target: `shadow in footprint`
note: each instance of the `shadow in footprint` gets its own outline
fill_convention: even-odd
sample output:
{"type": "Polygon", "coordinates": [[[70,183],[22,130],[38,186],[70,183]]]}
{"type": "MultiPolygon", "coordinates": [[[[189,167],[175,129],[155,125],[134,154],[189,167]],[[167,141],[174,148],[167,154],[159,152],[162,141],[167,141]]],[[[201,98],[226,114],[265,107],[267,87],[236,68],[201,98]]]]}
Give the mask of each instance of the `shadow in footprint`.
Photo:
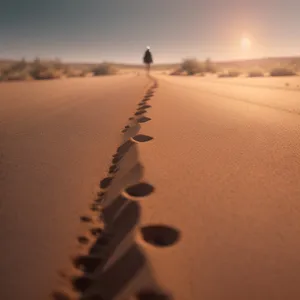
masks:
{"type": "Polygon", "coordinates": [[[154,246],[159,247],[168,247],[173,245],[177,243],[180,238],[180,234],[179,230],[175,229],[175,228],[163,225],[149,225],[151,226],[146,226],[141,229],[141,233],[144,240],[146,242],[154,246]]]}
{"type": "MultiPolygon", "coordinates": [[[[94,295],[101,295],[105,299],[114,299],[128,284],[132,279],[136,277],[138,273],[146,264],[146,260],[145,258],[137,246],[138,245],[133,244],[129,250],[120,258],[106,271],[99,276],[93,285],[89,290],[89,295],[82,294],[83,298],[94,295]]],[[[87,280],[79,283],[79,289],[85,291],[90,284],[87,280]]],[[[78,283],[77,288],[78,290],[78,283]]]]}
{"type": "Polygon", "coordinates": [[[137,142],[147,142],[153,139],[153,137],[141,134],[134,136],[132,139],[137,142]]]}
{"type": "Polygon", "coordinates": [[[149,105],[145,105],[141,107],[137,110],[145,110],[149,108],[151,108],[151,106],[149,105]]]}
{"type": "Polygon", "coordinates": [[[132,197],[144,197],[149,195],[154,192],[154,188],[153,186],[149,184],[144,182],[141,182],[130,186],[125,189],[125,193],[132,197]]]}
{"type": "Polygon", "coordinates": [[[100,183],[100,188],[105,189],[106,189],[111,185],[113,178],[114,177],[107,177],[103,179],[100,183]]]}
{"type": "Polygon", "coordinates": [[[139,110],[141,111],[138,111],[134,114],[137,116],[141,115],[147,112],[146,110],[139,110]]]}
{"type": "Polygon", "coordinates": [[[84,293],[91,285],[93,281],[92,278],[91,278],[87,276],[80,276],[82,277],[77,277],[72,280],[72,283],[75,290],[81,293],[84,293]]]}
{"type": "Polygon", "coordinates": [[[98,239],[90,250],[90,255],[93,257],[98,257],[99,259],[96,263],[97,273],[101,273],[101,271],[107,268],[107,264],[112,255],[114,254],[117,247],[122,243],[122,247],[118,250],[125,251],[134,243],[134,229],[138,223],[140,219],[140,213],[141,207],[135,202],[131,202],[133,201],[127,203],[123,209],[119,212],[114,213],[118,214],[114,221],[109,224],[106,229],[109,237],[104,244],[103,241],[103,236],[98,239]],[[127,243],[127,248],[124,244],[125,239],[127,243]],[[104,251],[107,254],[103,255],[104,251]],[[102,253],[101,259],[99,258],[102,253]]]}
{"type": "Polygon", "coordinates": [[[95,255],[81,255],[83,256],[79,256],[74,259],[73,262],[74,267],[79,269],[87,273],[93,273],[100,264],[103,259],[99,256],[95,255]]]}
{"type": "Polygon", "coordinates": [[[117,153],[115,157],[119,157],[118,156],[126,154],[134,144],[134,142],[129,140],[127,141],[120,146],[117,150],[117,153]]]}
{"type": "Polygon", "coordinates": [[[144,116],[143,116],[137,120],[139,123],[145,123],[151,120],[152,119],[144,116]]]}

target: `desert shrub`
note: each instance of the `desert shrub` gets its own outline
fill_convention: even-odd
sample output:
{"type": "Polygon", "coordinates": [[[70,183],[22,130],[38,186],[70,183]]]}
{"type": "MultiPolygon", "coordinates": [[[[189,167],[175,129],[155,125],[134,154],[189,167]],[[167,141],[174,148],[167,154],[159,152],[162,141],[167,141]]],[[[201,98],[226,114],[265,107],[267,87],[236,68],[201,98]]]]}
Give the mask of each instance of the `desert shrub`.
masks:
{"type": "Polygon", "coordinates": [[[85,76],[87,72],[82,70],[76,69],[69,69],[71,68],[67,69],[64,73],[67,77],[83,77],[85,76]]]}
{"type": "Polygon", "coordinates": [[[189,75],[193,75],[199,73],[203,73],[204,71],[204,66],[199,62],[195,59],[184,59],[181,65],[181,70],[185,72],[189,75]]]}
{"type": "Polygon", "coordinates": [[[221,78],[230,78],[237,77],[241,75],[241,72],[237,70],[229,70],[229,71],[218,74],[218,77],[221,78]]]}
{"type": "Polygon", "coordinates": [[[11,72],[4,74],[6,73],[2,73],[0,77],[0,80],[3,81],[19,81],[30,80],[33,78],[29,75],[31,74],[27,71],[11,71],[11,72]]]}
{"type": "Polygon", "coordinates": [[[279,68],[275,68],[270,71],[270,76],[293,76],[297,74],[292,70],[287,68],[281,67],[277,67],[279,68]]]}
{"type": "Polygon", "coordinates": [[[38,80],[56,79],[62,77],[63,73],[64,73],[63,69],[62,69],[55,67],[55,64],[50,64],[42,63],[38,58],[33,62],[30,73],[33,79],[38,80]]]}
{"type": "Polygon", "coordinates": [[[213,74],[217,72],[217,68],[215,64],[208,58],[205,62],[204,65],[204,71],[208,73],[213,73],[213,74]]]}
{"type": "Polygon", "coordinates": [[[92,69],[92,73],[93,72],[95,76],[110,75],[116,74],[117,70],[116,69],[112,64],[108,63],[103,63],[96,66],[96,67],[92,69]]]}
{"type": "Polygon", "coordinates": [[[253,71],[249,71],[248,76],[249,77],[264,77],[264,73],[260,70],[251,70],[253,71]]]}
{"type": "Polygon", "coordinates": [[[6,81],[23,80],[27,80],[31,79],[30,72],[30,66],[23,58],[23,60],[13,63],[7,67],[2,70],[1,75],[0,77],[1,81],[6,81]]]}
{"type": "Polygon", "coordinates": [[[53,68],[45,66],[38,66],[40,67],[35,67],[31,72],[31,76],[36,80],[40,80],[55,79],[59,78],[62,76],[62,72],[53,68]]]}

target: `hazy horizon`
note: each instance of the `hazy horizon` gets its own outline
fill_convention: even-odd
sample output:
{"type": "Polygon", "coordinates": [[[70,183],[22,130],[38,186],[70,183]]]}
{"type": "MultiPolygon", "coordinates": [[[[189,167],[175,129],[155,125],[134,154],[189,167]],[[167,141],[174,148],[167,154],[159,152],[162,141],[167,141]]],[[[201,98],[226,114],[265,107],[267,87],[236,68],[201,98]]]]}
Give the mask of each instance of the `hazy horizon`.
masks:
{"type": "Polygon", "coordinates": [[[173,0],[155,0],[142,3],[138,0],[132,0],[122,1],[112,0],[108,3],[101,1],[57,0],[49,1],[41,1],[29,0],[24,3],[12,0],[8,3],[2,4],[0,15],[0,58],[15,59],[23,58],[30,60],[36,57],[44,59],[51,59],[58,58],[66,62],[74,62],[91,63],[105,61],[132,64],[140,64],[145,47],[150,44],[155,63],[176,63],[187,57],[195,57],[201,60],[209,57],[216,61],[220,61],[272,57],[291,57],[300,55],[300,42],[299,38],[300,19],[298,15],[300,8],[300,3],[296,1],[248,1],[232,1],[213,0],[209,2],[196,0],[179,1],[173,0]]]}

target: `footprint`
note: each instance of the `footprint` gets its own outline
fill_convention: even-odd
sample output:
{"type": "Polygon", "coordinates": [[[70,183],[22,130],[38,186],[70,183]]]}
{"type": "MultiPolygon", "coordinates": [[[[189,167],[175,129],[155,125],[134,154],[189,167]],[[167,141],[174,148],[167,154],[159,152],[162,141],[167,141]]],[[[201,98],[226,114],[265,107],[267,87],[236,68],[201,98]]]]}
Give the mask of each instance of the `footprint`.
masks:
{"type": "Polygon", "coordinates": [[[136,111],[135,115],[138,116],[143,114],[147,112],[146,110],[142,110],[137,112],[136,111]]]}
{"type": "Polygon", "coordinates": [[[102,262],[103,258],[93,255],[88,255],[84,256],[79,256],[74,259],[73,262],[74,267],[75,267],[87,273],[93,273],[99,265],[102,262]]]}
{"type": "Polygon", "coordinates": [[[173,245],[177,243],[180,237],[180,232],[176,229],[168,226],[160,225],[152,225],[148,226],[142,227],[141,232],[144,241],[154,246],[159,247],[168,247],[173,245]]]}
{"type": "Polygon", "coordinates": [[[82,222],[88,222],[86,223],[91,222],[92,222],[92,217],[88,216],[81,216],[80,219],[82,222]]]}
{"type": "Polygon", "coordinates": [[[132,141],[128,140],[117,149],[118,156],[116,157],[121,157],[119,156],[123,155],[129,151],[130,149],[134,144],[132,141]]]}
{"type": "Polygon", "coordinates": [[[149,195],[154,191],[154,187],[153,186],[149,184],[144,182],[140,182],[140,183],[130,186],[125,189],[125,191],[129,196],[136,197],[144,197],[149,195]]]}
{"type": "Polygon", "coordinates": [[[72,279],[72,282],[74,289],[82,293],[88,289],[92,283],[93,281],[90,277],[86,276],[82,276],[80,277],[76,277],[72,279]]]}
{"type": "Polygon", "coordinates": [[[112,164],[116,164],[120,162],[122,158],[122,157],[123,156],[119,155],[115,157],[114,157],[112,161],[112,164]]]}
{"type": "Polygon", "coordinates": [[[117,172],[118,168],[118,166],[116,165],[112,165],[109,169],[109,173],[113,173],[113,174],[117,172]]]}
{"type": "Polygon", "coordinates": [[[139,124],[140,123],[145,123],[151,120],[152,119],[144,116],[142,117],[137,120],[139,124]]]}
{"type": "Polygon", "coordinates": [[[103,197],[104,196],[104,192],[98,192],[98,197],[103,197]]]}
{"type": "Polygon", "coordinates": [[[99,227],[94,227],[96,228],[91,228],[90,231],[93,236],[98,236],[103,233],[103,229],[99,227]]]}
{"type": "Polygon", "coordinates": [[[132,139],[137,142],[147,142],[153,139],[153,137],[145,135],[140,134],[135,136],[132,138],[132,139]]]}
{"type": "Polygon", "coordinates": [[[89,243],[89,239],[85,236],[80,236],[77,238],[79,243],[82,244],[86,245],[87,244],[89,243]]]}
{"type": "Polygon", "coordinates": [[[98,204],[97,203],[93,203],[90,205],[90,209],[95,212],[98,211],[100,211],[100,208],[98,204]]]}
{"type": "Polygon", "coordinates": [[[110,185],[113,179],[113,177],[107,177],[103,179],[100,183],[100,188],[105,189],[107,189],[110,185]]]}
{"type": "Polygon", "coordinates": [[[144,105],[140,107],[139,110],[142,110],[147,109],[153,107],[150,105],[144,105]]]}

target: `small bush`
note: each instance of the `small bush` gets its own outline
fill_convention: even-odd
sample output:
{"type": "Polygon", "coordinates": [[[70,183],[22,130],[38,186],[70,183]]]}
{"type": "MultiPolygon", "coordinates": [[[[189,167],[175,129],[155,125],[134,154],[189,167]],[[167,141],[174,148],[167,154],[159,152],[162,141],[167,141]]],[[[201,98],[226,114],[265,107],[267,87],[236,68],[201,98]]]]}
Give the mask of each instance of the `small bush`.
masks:
{"type": "Polygon", "coordinates": [[[110,75],[116,74],[117,71],[116,68],[112,65],[108,63],[103,63],[97,66],[92,70],[95,76],[110,75]]]}
{"type": "Polygon", "coordinates": [[[12,72],[12,71],[6,74],[2,74],[0,78],[1,78],[1,81],[21,81],[30,80],[33,78],[30,75],[30,73],[26,71],[16,71],[12,72]]]}
{"type": "Polygon", "coordinates": [[[28,63],[23,59],[23,60],[13,63],[7,67],[2,70],[1,75],[0,77],[1,81],[14,81],[27,80],[31,79],[30,73],[29,70],[30,67],[28,63]]]}
{"type": "Polygon", "coordinates": [[[205,68],[205,72],[210,73],[211,73],[215,74],[217,71],[216,65],[212,63],[212,62],[209,58],[205,61],[204,68],[205,68]]]}
{"type": "Polygon", "coordinates": [[[186,59],[182,62],[181,66],[181,70],[186,72],[189,75],[194,75],[198,73],[202,73],[204,72],[204,68],[202,64],[195,59],[186,59]]]}
{"type": "Polygon", "coordinates": [[[293,70],[286,68],[280,67],[282,68],[275,68],[271,70],[270,75],[271,76],[275,77],[276,76],[295,76],[296,74],[293,70]]]}
{"type": "Polygon", "coordinates": [[[253,70],[248,73],[248,77],[264,77],[264,73],[262,71],[258,70],[253,70]]]}
{"type": "Polygon", "coordinates": [[[56,79],[62,77],[62,73],[63,74],[60,70],[56,70],[53,68],[49,67],[49,68],[45,66],[41,66],[41,67],[34,68],[31,72],[31,76],[36,80],[43,80],[56,79]]]}
{"type": "Polygon", "coordinates": [[[217,76],[220,78],[231,78],[240,76],[241,72],[236,70],[229,70],[229,71],[221,73],[217,76]]]}
{"type": "Polygon", "coordinates": [[[64,72],[67,77],[84,77],[86,73],[85,71],[74,69],[68,69],[68,70],[64,72]]]}
{"type": "Polygon", "coordinates": [[[44,80],[61,78],[64,72],[64,70],[59,67],[55,64],[49,64],[43,63],[37,58],[32,64],[30,73],[33,79],[38,80],[44,80]]]}

